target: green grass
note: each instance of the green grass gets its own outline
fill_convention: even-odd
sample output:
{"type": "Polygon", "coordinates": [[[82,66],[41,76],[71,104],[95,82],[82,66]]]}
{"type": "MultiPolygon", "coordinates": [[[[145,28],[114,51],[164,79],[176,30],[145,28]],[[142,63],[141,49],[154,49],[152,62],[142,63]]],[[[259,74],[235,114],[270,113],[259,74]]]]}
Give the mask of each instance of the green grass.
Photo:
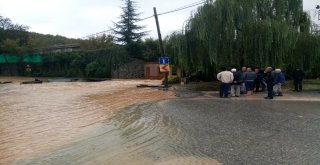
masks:
{"type": "MultiPolygon", "coordinates": [[[[303,89],[306,90],[320,90],[320,80],[312,79],[307,79],[309,80],[304,80],[303,83],[303,89]]],[[[287,81],[283,86],[283,89],[294,90],[294,84],[293,80],[291,80],[287,81]]]]}
{"type": "MultiPolygon", "coordinates": [[[[176,86],[180,86],[180,88],[186,89],[194,91],[218,91],[220,83],[217,81],[213,81],[215,82],[192,82],[186,85],[182,85],[182,86],[178,85],[176,86]]],[[[320,90],[320,80],[310,79],[303,81],[303,89],[306,90],[320,90]]],[[[281,87],[285,90],[292,90],[294,89],[294,85],[293,80],[290,80],[288,81],[281,87]]]]}

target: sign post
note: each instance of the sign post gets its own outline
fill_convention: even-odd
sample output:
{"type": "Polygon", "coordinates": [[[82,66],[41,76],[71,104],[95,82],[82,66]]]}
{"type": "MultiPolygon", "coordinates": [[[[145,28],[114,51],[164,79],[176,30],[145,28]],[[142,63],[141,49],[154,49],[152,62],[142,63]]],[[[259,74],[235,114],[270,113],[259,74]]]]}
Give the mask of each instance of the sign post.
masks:
{"type": "MultiPolygon", "coordinates": [[[[159,63],[161,66],[161,58],[165,58],[164,55],[165,57],[164,50],[162,40],[160,29],[158,18],[157,12],[155,7],[153,8],[154,10],[154,15],[156,23],[158,35],[160,47],[161,53],[161,57],[159,61],[159,63]]],[[[165,72],[165,86],[167,89],[168,85],[168,72],[165,72]]],[[[168,64],[167,65],[169,65],[169,60],[166,61],[168,61],[168,64]]],[[[170,68],[168,67],[163,67],[166,68],[170,68]]],[[[161,71],[161,67],[160,67],[160,71],[161,71]]],[[[167,59],[168,59],[168,57],[166,57],[167,59]]],[[[167,64],[163,64],[165,65],[167,64]]]]}
{"type": "Polygon", "coordinates": [[[168,57],[161,57],[159,58],[159,62],[160,72],[162,72],[166,73],[170,72],[169,59],[168,57]]]}

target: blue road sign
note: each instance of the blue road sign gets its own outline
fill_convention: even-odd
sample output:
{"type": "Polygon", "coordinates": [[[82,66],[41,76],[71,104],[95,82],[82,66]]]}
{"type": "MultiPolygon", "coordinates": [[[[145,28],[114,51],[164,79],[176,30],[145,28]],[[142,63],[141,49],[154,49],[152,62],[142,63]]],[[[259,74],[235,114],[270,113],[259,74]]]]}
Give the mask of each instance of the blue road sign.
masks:
{"type": "Polygon", "coordinates": [[[169,58],[167,57],[160,57],[159,60],[159,64],[169,64],[169,58]]]}

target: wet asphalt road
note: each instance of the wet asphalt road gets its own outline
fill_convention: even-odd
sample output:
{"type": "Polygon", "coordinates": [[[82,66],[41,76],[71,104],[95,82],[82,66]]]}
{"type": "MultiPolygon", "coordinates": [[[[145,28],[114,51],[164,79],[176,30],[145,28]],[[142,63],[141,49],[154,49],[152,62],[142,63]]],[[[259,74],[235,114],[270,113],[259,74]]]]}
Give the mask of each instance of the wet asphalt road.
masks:
{"type": "Polygon", "coordinates": [[[251,100],[213,99],[202,98],[188,99],[180,99],[170,100],[157,103],[158,110],[166,116],[170,116],[175,121],[180,123],[188,133],[188,136],[193,137],[197,142],[196,150],[209,157],[227,165],[252,164],[318,164],[320,163],[320,102],[296,101],[251,100]]]}

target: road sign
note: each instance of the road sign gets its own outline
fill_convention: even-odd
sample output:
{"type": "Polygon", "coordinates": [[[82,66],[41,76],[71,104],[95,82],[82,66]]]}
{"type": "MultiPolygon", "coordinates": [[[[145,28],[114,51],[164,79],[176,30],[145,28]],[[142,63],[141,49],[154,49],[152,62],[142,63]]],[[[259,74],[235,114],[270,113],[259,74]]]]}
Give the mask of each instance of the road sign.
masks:
{"type": "Polygon", "coordinates": [[[170,71],[170,67],[169,64],[161,64],[159,65],[160,67],[160,72],[169,72],[170,71]]]}
{"type": "Polygon", "coordinates": [[[169,64],[169,58],[167,57],[160,57],[159,59],[159,63],[160,65],[163,64],[169,64]]]}

